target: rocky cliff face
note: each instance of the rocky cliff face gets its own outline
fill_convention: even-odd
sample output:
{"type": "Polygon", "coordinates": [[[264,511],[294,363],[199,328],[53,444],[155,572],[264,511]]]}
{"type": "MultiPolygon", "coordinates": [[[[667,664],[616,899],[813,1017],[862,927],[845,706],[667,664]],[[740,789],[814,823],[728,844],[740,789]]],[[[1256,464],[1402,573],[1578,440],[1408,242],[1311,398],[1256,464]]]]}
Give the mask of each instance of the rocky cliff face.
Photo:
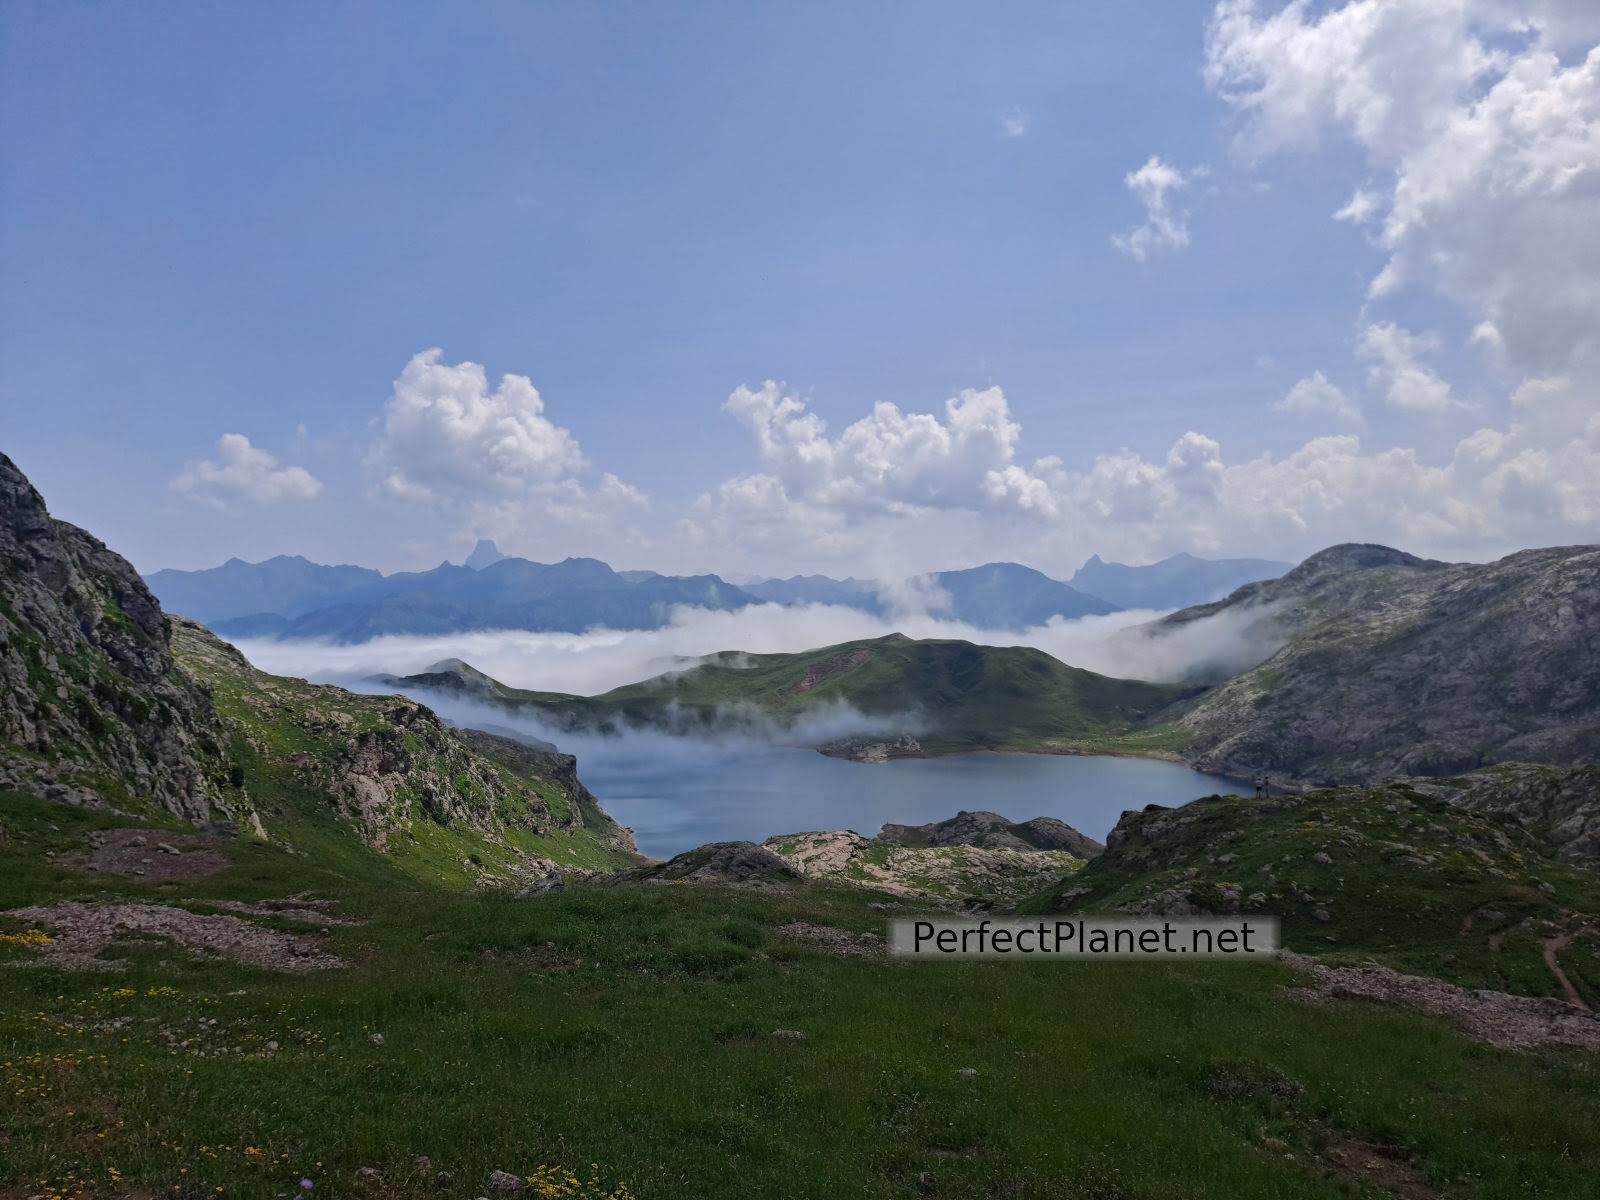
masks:
{"type": "Polygon", "coordinates": [[[268,674],[255,669],[236,649],[198,624],[172,617],[175,653],[182,670],[203,683],[213,697],[232,744],[231,753],[270,817],[272,796],[304,792],[323,795],[375,848],[386,848],[393,834],[421,821],[499,839],[511,831],[543,835],[580,833],[595,844],[619,851],[632,851],[631,834],[610,820],[577,778],[573,756],[535,750],[495,735],[451,729],[428,707],[403,697],[367,695],[268,674]]]}
{"type": "Polygon", "coordinates": [[[1600,754],[1600,546],[1559,547],[1519,552],[1490,564],[1450,564],[1423,560],[1381,546],[1340,546],[1315,556],[1281,579],[1242,588],[1227,600],[1172,615],[1157,630],[1228,612],[1281,645],[1267,660],[1168,715],[1193,736],[1187,755],[1199,768],[1247,777],[1259,773],[1316,783],[1366,782],[1401,775],[1445,775],[1514,759],[1562,766],[1594,761],[1600,754]]]}
{"type": "Polygon", "coordinates": [[[245,814],[249,804],[226,788],[217,722],[206,694],[173,668],[169,623],[132,566],[85,531],[50,517],[42,498],[11,460],[0,454],[0,743],[0,784],[68,800],[149,800],[190,821],[245,814]]]}
{"type": "Polygon", "coordinates": [[[54,799],[138,808],[153,804],[192,822],[226,818],[261,833],[263,816],[284,833],[309,810],[332,808],[375,848],[384,848],[393,833],[426,825],[491,841],[513,857],[565,853],[561,866],[622,864],[632,857],[631,835],[608,817],[576,776],[574,759],[485,734],[461,735],[429,709],[405,698],[368,696],[264,674],[201,625],[165,614],[131,565],[84,531],[50,517],[41,497],[12,462],[0,455],[0,787],[20,788],[54,799]]]}

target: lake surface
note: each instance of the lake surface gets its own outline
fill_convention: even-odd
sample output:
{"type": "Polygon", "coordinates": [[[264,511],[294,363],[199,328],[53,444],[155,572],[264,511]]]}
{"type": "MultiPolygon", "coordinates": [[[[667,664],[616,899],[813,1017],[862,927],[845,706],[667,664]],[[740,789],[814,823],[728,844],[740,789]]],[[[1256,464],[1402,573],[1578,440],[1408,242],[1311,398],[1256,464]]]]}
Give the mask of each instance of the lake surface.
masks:
{"type": "Polygon", "coordinates": [[[1054,816],[1102,842],[1123,811],[1155,803],[1174,807],[1206,794],[1244,794],[1252,789],[1165,761],[1116,757],[986,753],[865,764],[829,758],[810,750],[762,746],[726,747],[686,743],[669,748],[656,738],[634,747],[630,738],[565,746],[579,755],[579,776],[617,820],[633,829],[641,852],[662,859],[707,842],[744,839],[759,842],[778,833],[849,828],[872,837],[884,822],[918,824],[949,818],[961,810],[990,810],[1019,822],[1038,816],[1054,816]]]}

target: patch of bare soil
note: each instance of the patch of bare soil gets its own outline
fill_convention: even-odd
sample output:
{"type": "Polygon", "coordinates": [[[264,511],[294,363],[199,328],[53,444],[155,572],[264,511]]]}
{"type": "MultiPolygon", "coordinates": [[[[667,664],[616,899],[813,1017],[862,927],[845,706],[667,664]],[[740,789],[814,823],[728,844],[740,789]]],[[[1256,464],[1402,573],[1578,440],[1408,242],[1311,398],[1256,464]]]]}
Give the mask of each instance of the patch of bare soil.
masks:
{"type": "Polygon", "coordinates": [[[97,956],[122,938],[166,939],[201,957],[228,959],[248,966],[288,973],[304,973],[346,966],[341,959],[320,949],[310,937],[254,925],[236,916],[196,914],[180,908],[154,904],[100,904],[65,902],[52,905],[9,910],[4,915],[51,934],[51,941],[36,948],[42,960],[49,965],[73,970],[122,970],[127,963],[97,956]]]}
{"type": "Polygon", "coordinates": [[[228,858],[221,852],[222,839],[200,834],[180,834],[154,829],[121,828],[94,832],[90,836],[92,849],[82,861],[83,870],[144,878],[152,881],[201,879],[217,873],[228,865],[228,858]]]}
{"type": "Polygon", "coordinates": [[[279,900],[268,899],[250,903],[233,900],[192,901],[252,916],[279,918],[323,927],[336,926],[356,926],[365,923],[359,919],[337,915],[331,911],[336,905],[336,901],[313,899],[302,895],[279,900]]]}
{"type": "Polygon", "coordinates": [[[837,955],[861,957],[880,957],[885,951],[882,936],[870,933],[855,934],[836,927],[795,920],[780,927],[777,932],[785,938],[837,955]]]}
{"type": "Polygon", "coordinates": [[[1319,1156],[1336,1175],[1372,1187],[1403,1200],[1438,1200],[1440,1194],[1404,1151],[1343,1132],[1331,1134],[1319,1156]]]}
{"type": "Polygon", "coordinates": [[[1526,1049],[1547,1045],[1563,1045],[1600,1053],[1600,1016],[1551,997],[1522,997],[1494,991],[1466,989],[1432,978],[1404,974],[1382,966],[1338,967],[1325,965],[1303,955],[1284,953],[1281,961],[1312,976],[1312,987],[1285,989],[1293,996],[1314,1003],[1343,998],[1368,1000],[1407,1008],[1447,1019],[1470,1036],[1501,1048],[1526,1049]]]}

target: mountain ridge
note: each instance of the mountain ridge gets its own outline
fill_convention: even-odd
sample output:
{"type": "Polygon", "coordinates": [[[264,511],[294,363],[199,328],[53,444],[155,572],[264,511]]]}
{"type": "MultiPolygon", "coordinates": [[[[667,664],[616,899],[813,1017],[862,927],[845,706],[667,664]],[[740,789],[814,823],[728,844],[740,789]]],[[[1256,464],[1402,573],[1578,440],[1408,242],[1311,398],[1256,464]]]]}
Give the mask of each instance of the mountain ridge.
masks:
{"type": "Polygon", "coordinates": [[[1191,689],[1108,677],[1067,665],[1030,646],[992,647],[951,639],[912,639],[897,633],[789,654],[752,654],[730,650],[700,657],[670,671],[590,697],[510,688],[464,663],[404,677],[380,676],[383,686],[442,690],[534,713],[560,730],[613,733],[637,726],[684,734],[775,731],[786,737],[812,730],[809,743],[832,752],[847,753],[830,727],[846,725],[868,737],[909,737],[916,755],[999,748],[1076,749],[1088,744],[1112,744],[1191,689]]]}
{"type": "MultiPolygon", "coordinates": [[[[677,605],[730,611],[761,603],[843,605],[883,618],[896,610],[884,581],[803,574],[737,586],[717,575],[671,576],[652,571],[617,571],[596,558],[571,557],[551,564],[501,554],[492,541],[481,540],[461,566],[447,561],[427,570],[386,574],[365,567],[327,566],[284,554],[254,564],[233,557],[219,567],[188,571],[160,570],[145,579],[169,610],[182,612],[228,636],[335,639],[347,643],[385,634],[433,634],[498,628],[580,632],[596,627],[643,629],[661,627],[677,605]]],[[[995,562],[920,576],[931,586],[931,613],[983,629],[1019,630],[1061,619],[1107,614],[1131,605],[1018,563],[995,562]]],[[[1246,559],[1219,562],[1178,555],[1191,572],[1208,578],[1218,571],[1238,573],[1238,564],[1257,564],[1250,574],[1281,565],[1246,559]]],[[[1162,604],[1170,607],[1197,597],[1174,596],[1172,581],[1135,588],[1141,603],[1150,607],[1149,586],[1167,587],[1162,604]]],[[[1123,568],[1120,564],[1100,564],[1138,579],[1165,564],[1123,568]]]]}
{"type": "Polygon", "coordinates": [[[1187,753],[1200,769],[1246,777],[1265,772],[1311,783],[1338,784],[1409,775],[1449,774],[1517,759],[1563,767],[1593,760],[1600,745],[1600,548],[1593,545],[1522,550],[1489,564],[1439,562],[1370,544],[1345,544],[1315,554],[1279,580],[1246,585],[1225,600],[1171,614],[1150,627],[1159,633],[1220,615],[1248,625],[1279,646],[1263,661],[1219,683],[1213,690],[1162,715],[1191,735],[1187,753]]]}

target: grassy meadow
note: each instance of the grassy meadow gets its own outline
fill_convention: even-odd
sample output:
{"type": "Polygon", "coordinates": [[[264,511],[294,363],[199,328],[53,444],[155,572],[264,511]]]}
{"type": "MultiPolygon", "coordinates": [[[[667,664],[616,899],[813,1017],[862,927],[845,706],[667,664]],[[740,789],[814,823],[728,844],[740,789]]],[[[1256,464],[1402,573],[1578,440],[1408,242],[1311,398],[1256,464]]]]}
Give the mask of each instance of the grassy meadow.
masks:
{"type": "Polygon", "coordinates": [[[26,963],[38,953],[17,921],[0,919],[0,1194],[9,1197],[476,1197],[490,1194],[490,1172],[512,1172],[531,1196],[1252,1198],[1381,1196],[1582,1197],[1600,1174],[1600,1062],[1567,1052],[1513,1053],[1478,1044],[1427,1018],[1364,1006],[1312,1007],[1285,994],[1295,976],[1280,965],[902,963],[824,953],[783,934],[793,920],[882,933],[886,915],[864,891],[809,889],[780,894],[697,886],[580,888],[533,899],[448,888],[411,874],[329,827],[314,855],[244,840],[228,843],[229,867],[210,878],[161,882],[82,872],[73,861],[91,831],[124,821],[9,794],[0,797],[0,908],[74,898],[175,903],[205,913],[227,903],[312,894],[363,923],[320,928],[280,917],[257,922],[311,933],[349,967],[292,977],[189,956],[145,941],[111,948],[127,970],[68,973],[26,963]]]}

